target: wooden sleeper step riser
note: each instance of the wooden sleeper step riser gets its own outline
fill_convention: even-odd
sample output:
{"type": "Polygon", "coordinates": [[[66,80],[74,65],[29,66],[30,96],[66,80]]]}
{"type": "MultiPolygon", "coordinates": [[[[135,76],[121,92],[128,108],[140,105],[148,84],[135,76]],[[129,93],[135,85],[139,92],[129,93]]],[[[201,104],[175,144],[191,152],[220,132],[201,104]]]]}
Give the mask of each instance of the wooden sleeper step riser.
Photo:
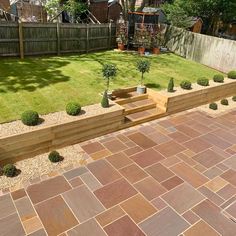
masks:
{"type": "Polygon", "coordinates": [[[150,103],[152,104],[149,104],[133,108],[125,110],[125,113],[123,114],[127,115],[132,114],[143,111],[153,108],[157,107],[156,106],[156,104],[154,103],[150,103]]]}
{"type": "Polygon", "coordinates": [[[133,102],[146,99],[148,98],[148,94],[141,94],[143,95],[139,95],[128,98],[117,100],[115,101],[117,104],[122,105],[133,102]]]}

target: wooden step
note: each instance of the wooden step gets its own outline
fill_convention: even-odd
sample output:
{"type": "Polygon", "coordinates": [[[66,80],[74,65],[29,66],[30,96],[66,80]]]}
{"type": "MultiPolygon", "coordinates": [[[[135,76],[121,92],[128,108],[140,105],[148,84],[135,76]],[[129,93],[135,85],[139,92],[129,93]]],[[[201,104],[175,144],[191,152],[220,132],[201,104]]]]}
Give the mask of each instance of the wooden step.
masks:
{"type": "Polygon", "coordinates": [[[122,123],[122,128],[125,128],[140,124],[146,122],[157,119],[158,118],[164,117],[166,114],[167,113],[163,110],[158,108],[153,108],[143,111],[128,115],[125,117],[125,121],[123,125],[122,123]]]}
{"type": "Polygon", "coordinates": [[[143,111],[148,110],[152,108],[156,108],[156,104],[153,102],[151,103],[149,103],[145,105],[135,107],[127,109],[125,109],[125,113],[123,114],[128,115],[136,113],[143,111]]]}
{"type": "Polygon", "coordinates": [[[136,101],[143,100],[148,98],[148,94],[140,94],[142,95],[138,95],[127,98],[115,100],[116,103],[120,105],[121,105],[134,102],[136,101]]]}

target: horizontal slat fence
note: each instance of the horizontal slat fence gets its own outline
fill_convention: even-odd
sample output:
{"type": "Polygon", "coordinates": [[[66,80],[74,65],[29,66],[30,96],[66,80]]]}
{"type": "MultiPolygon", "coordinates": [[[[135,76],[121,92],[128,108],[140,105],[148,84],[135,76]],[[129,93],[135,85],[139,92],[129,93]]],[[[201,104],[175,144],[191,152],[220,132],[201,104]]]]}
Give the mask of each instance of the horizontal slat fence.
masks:
{"type": "Polygon", "coordinates": [[[116,28],[114,24],[77,24],[37,23],[0,23],[0,56],[21,56],[21,57],[33,55],[54,54],[74,53],[79,52],[83,53],[93,51],[105,49],[110,49],[115,47],[116,41],[115,36],[116,32],[116,28]]]}

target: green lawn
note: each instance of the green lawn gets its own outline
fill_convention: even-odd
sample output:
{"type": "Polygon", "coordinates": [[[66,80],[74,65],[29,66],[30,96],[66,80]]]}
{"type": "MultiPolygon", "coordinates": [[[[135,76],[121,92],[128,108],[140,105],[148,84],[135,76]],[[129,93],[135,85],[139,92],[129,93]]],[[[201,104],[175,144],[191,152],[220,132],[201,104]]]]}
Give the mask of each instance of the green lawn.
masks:
{"type": "MultiPolygon", "coordinates": [[[[88,54],[59,57],[28,58],[24,60],[12,59],[0,59],[0,123],[18,119],[23,111],[29,109],[35,110],[42,114],[63,110],[67,102],[71,100],[78,100],[82,106],[99,102],[101,98],[98,94],[104,90],[105,84],[101,74],[102,63],[112,63],[117,65],[118,69],[118,75],[116,79],[111,82],[111,88],[120,88],[139,84],[138,83],[140,75],[135,68],[136,61],[140,58],[135,54],[119,53],[111,51],[88,54]]],[[[211,78],[217,72],[203,65],[190,61],[184,59],[173,54],[164,54],[159,56],[151,56],[147,58],[151,61],[151,68],[150,73],[145,75],[145,83],[150,87],[156,89],[161,89],[166,88],[170,77],[174,77],[176,85],[182,80],[187,79],[194,82],[198,78],[204,76],[211,78]]]]}

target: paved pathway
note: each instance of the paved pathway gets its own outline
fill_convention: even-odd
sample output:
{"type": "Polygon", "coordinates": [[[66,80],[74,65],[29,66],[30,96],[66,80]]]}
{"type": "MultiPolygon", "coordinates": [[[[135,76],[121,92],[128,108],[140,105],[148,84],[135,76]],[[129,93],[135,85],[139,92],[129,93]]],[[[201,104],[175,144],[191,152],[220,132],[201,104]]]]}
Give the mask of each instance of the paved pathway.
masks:
{"type": "Polygon", "coordinates": [[[6,236],[30,235],[35,236],[52,235],[71,236],[144,236],[170,236],[174,235],[197,236],[236,236],[236,110],[227,114],[213,119],[197,111],[162,120],[150,122],[144,125],[113,134],[81,144],[85,152],[94,160],[86,166],[70,170],[63,174],[31,185],[25,189],[6,194],[0,197],[0,236],[6,236]]]}

